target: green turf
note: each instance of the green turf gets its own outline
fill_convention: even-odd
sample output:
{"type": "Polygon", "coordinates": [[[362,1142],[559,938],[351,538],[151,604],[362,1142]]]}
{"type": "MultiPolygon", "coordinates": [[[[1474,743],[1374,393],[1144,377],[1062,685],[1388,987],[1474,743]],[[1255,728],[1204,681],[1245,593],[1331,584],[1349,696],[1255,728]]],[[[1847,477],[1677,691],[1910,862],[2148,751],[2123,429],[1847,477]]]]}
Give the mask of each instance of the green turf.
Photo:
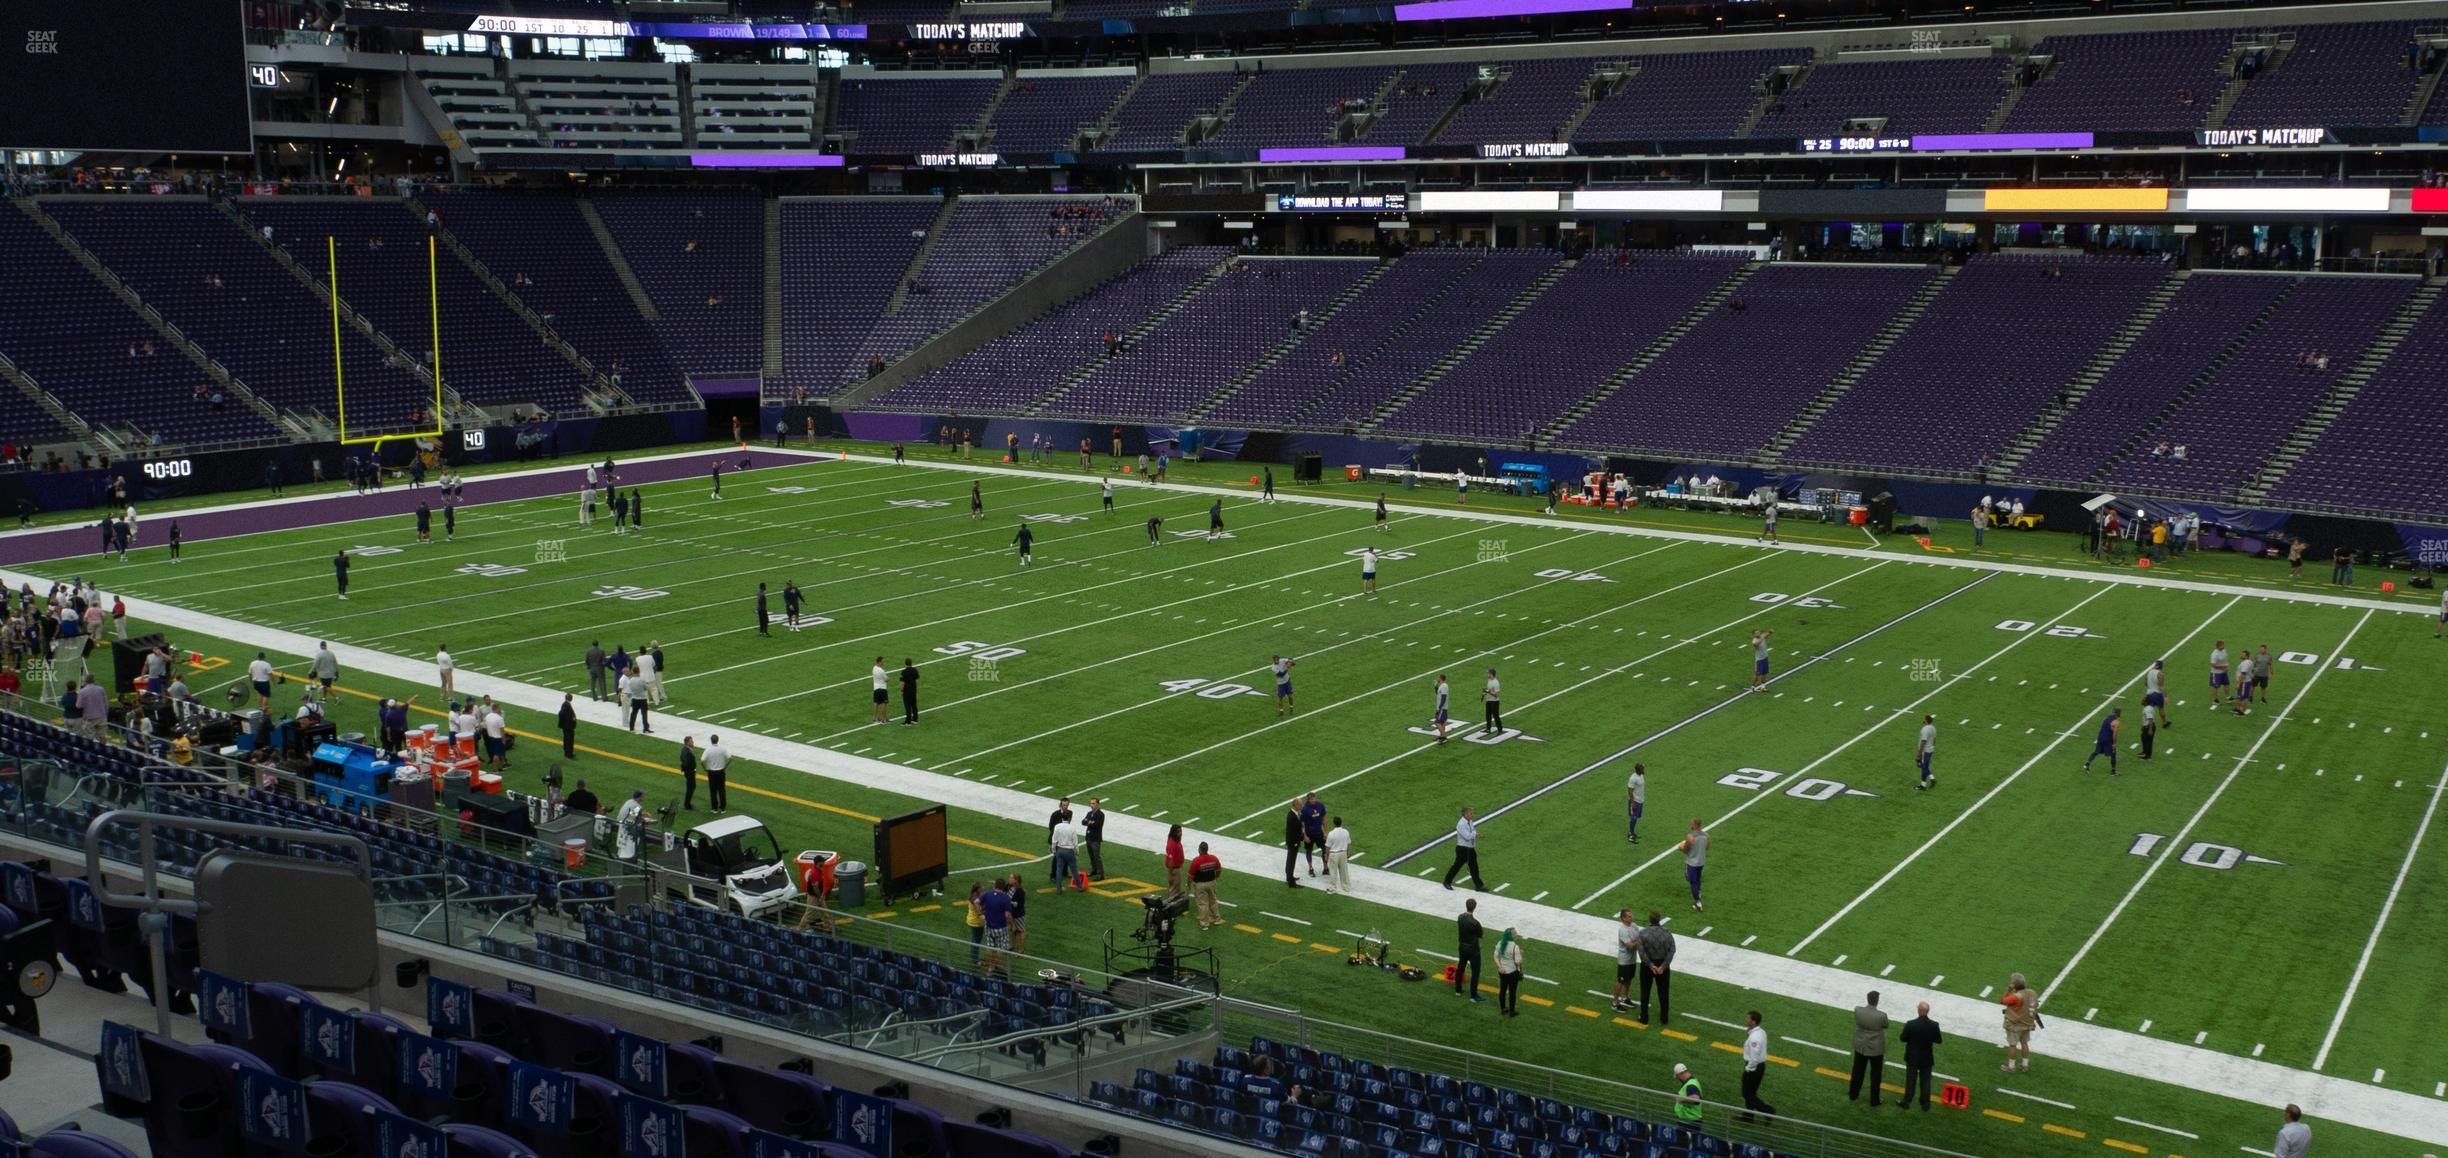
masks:
{"type": "MultiPolygon", "coordinates": [[[[1489,884],[1563,908],[1663,907],[1683,932],[1890,978],[1881,985],[1976,995],[2018,969],[2053,989],[2049,1013],[2309,1068],[2448,757],[2417,706],[2448,664],[2426,618],[1920,564],[1918,544],[1846,558],[1594,533],[1588,519],[1505,526],[1403,510],[1383,535],[1358,510],[1226,500],[1231,540],[1145,542],[1144,518],[1203,532],[1208,498],[1120,481],[1112,517],[1074,480],[990,477],[984,523],[967,517],[968,476],[850,461],[739,475],[721,504],[689,482],[650,487],[648,534],[578,531],[565,498],[474,508],[457,543],[410,546],[407,518],[193,545],[175,568],[154,548],[103,568],[105,588],[423,659],[446,640],[464,668],[582,692],[579,655],[589,641],[665,644],[674,708],[696,719],[1033,791],[1105,794],[1112,809],[1268,842],[1292,793],[1321,784],[1371,866],[1437,839],[1464,801],[1488,809],[1551,789],[1487,825],[1489,884]],[[2105,704],[2139,724],[2139,671],[2169,651],[2175,721],[2153,763],[2079,771],[2105,704]],[[2274,703],[2243,719],[2204,708],[2202,671],[2211,638],[2319,657],[2277,667],[2274,703]],[[1480,672],[1500,668],[1511,740],[1437,746],[1423,734],[1435,672],[1452,672],[1457,722],[1476,721],[1480,672]],[[926,668],[926,717],[917,729],[867,727],[867,664],[879,654],[926,668]],[[1667,844],[1693,815],[1717,830],[1706,914],[1690,914],[1667,844]],[[753,584],[791,579],[828,623],[759,639],[750,624],[753,584]],[[1623,840],[1623,763],[1574,772],[1714,707],[1636,754],[1652,773],[1643,845],[1623,840]],[[1758,697],[1741,697],[1753,628],[1773,628],[1779,671],[1822,657],[1758,697]],[[1939,717],[1939,788],[1915,793],[1909,754],[1921,712],[1939,717]],[[1258,689],[1273,652],[1297,657],[1298,711],[1279,718],[1258,689]],[[328,554],[355,545],[409,549],[359,559],[348,604],[331,599],[328,554]],[[1018,515],[1041,515],[1037,564],[1023,571],[1007,545],[1018,515]],[[1359,596],[1355,549],[1411,552],[1382,564],[1378,596],[1359,596]],[[567,561],[538,562],[538,542],[555,540],[567,561]]],[[[1662,1066],[1736,1034],[1699,1022],[1694,1043],[1565,1011],[1611,972],[1584,949],[1535,946],[1529,972],[1565,981],[1517,1023],[1477,1025],[1423,996],[1394,998],[1311,945],[1346,943],[1329,930],[1384,927],[1400,949],[1432,949],[1451,938],[1442,915],[1411,915],[1263,883],[1268,865],[1235,866],[1236,917],[1262,932],[1220,934],[1231,991],[1326,1017],[1653,1085],[1662,1066]]],[[[1990,1050],[1966,1046],[1940,1062],[2021,1124],[1971,1112],[1875,1128],[1980,1153],[2098,1145],[2103,1137],[2195,1154],[2267,1144],[2267,1111],[2058,1063],[2011,1083],[2076,1111],[1994,1096],[1990,1050]],[[2133,1131],[2118,1115],[2192,1130],[2200,1144],[2133,1131]]],[[[2440,851],[2424,843],[2324,1069],[2428,1096],[2448,1057],[2407,1009],[2436,972],[2440,851]]],[[[732,777],[765,817],[791,846],[862,847],[868,818],[913,801],[788,770],[749,767],[732,777]]],[[[1841,1046],[1844,1014],[1687,979],[1680,1007],[1729,1022],[1760,1006],[1780,1033],[1841,1046]]],[[[1118,899],[1063,897],[1032,948],[1091,961],[1103,927],[1132,919],[1118,899]]],[[[959,813],[956,872],[1039,851],[1041,827],[959,813]]],[[[1803,1064],[1773,1077],[1789,1112],[1849,1123],[1812,1049],[1779,1049],[1803,1064]]],[[[669,773],[590,754],[579,767],[612,787],[671,783],[669,773]]],[[[586,742],[660,766],[671,748],[592,730],[586,742]]],[[[2217,558],[2192,564],[2279,586],[2284,566],[2217,558]]],[[[1995,536],[2033,557],[2070,558],[2067,535],[1995,536]]],[[[1724,518],[1635,512],[1628,519],[1724,530],[1724,518]]],[[[1116,869],[1160,880],[1145,857],[1118,853],[1116,869]]],[[[1794,537],[1846,542],[1843,528],[1789,528],[1794,537]]],[[[1441,848],[1396,870],[1442,872],[1441,848]]],[[[246,644],[206,640],[202,650],[234,658],[246,644]]],[[[958,924],[943,910],[895,919],[958,924]]]]}

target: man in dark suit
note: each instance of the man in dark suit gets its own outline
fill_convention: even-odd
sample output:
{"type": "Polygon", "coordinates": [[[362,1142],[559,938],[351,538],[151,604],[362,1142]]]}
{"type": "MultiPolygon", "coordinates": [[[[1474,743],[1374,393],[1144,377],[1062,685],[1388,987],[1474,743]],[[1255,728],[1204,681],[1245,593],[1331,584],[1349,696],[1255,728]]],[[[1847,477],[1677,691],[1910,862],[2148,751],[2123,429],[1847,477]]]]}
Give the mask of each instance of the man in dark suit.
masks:
{"type": "Polygon", "coordinates": [[[1286,813],[1284,837],[1287,851],[1285,873],[1286,885],[1291,888],[1297,888],[1301,885],[1295,875],[1300,859],[1300,853],[1305,841],[1305,827],[1297,804],[1286,813]]]}
{"type": "Polygon", "coordinates": [[[1458,946],[1456,968],[1455,991],[1457,996],[1467,995],[1474,1003],[1483,1000],[1477,991],[1482,963],[1481,944],[1483,927],[1475,916],[1476,900],[1466,900],[1465,909],[1458,919],[1458,946]]]}
{"type": "Polygon", "coordinates": [[[1906,1024],[1899,1035],[1905,1049],[1906,1082],[1900,1108],[1911,1109],[1917,1098],[1920,1109],[1929,1110],[1934,1064],[1934,1048],[1943,1041],[1939,1025],[1929,1016],[1930,1006],[1926,1001],[1917,1006],[1917,1016],[1906,1024]]]}
{"type": "Polygon", "coordinates": [[[1101,853],[1105,815],[1101,805],[1101,799],[1091,798],[1083,822],[1085,830],[1085,843],[1091,879],[1100,881],[1104,879],[1101,853]]]}
{"type": "Polygon", "coordinates": [[[565,758],[575,759],[575,749],[574,740],[578,719],[574,709],[574,694],[565,693],[564,702],[559,709],[558,722],[562,736],[565,758]]]}
{"type": "Polygon", "coordinates": [[[1881,1106],[1886,1033],[1889,1023],[1889,1016],[1877,1008],[1879,994],[1873,991],[1868,994],[1867,1003],[1854,1011],[1857,1026],[1854,1038],[1849,1098],[1859,1101],[1867,1074],[1871,1106],[1881,1106]]]}

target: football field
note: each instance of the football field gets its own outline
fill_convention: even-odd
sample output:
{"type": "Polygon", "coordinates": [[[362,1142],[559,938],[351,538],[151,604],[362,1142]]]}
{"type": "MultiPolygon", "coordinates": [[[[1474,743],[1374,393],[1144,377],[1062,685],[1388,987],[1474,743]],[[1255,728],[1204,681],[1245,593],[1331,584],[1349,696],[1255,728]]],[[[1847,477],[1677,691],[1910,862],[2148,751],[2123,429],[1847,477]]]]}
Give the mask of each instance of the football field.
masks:
{"type": "MultiPolygon", "coordinates": [[[[1765,546],[1741,537],[1643,532],[1608,520],[1394,502],[1384,530],[1371,525],[1375,489],[1335,483],[1266,502],[1248,488],[1159,486],[1111,475],[1113,509],[1078,470],[815,458],[727,476],[718,500],[700,477],[647,484],[647,527],[616,536],[608,512],[582,529],[571,492],[463,507],[454,541],[416,542],[407,516],[353,521],[342,497],[322,524],[192,542],[174,566],[154,535],[123,563],[84,554],[15,568],[47,579],[97,573],[109,593],[427,663],[445,645],[464,671],[586,697],[585,648],[662,646],[671,711],[695,723],[868,760],[874,787],[910,769],[1053,799],[1103,797],[1109,812],[1280,848],[1285,808],[1313,789],[1354,834],[1355,865],[1439,881],[1460,808],[1477,809],[1486,888],[1505,898],[1584,915],[1659,908],[1680,936],[1860,974],[1864,987],[1990,1000],[2018,970],[2045,993],[2045,1015],[2437,1099],[2448,1089],[2448,1047],[2422,1015],[2448,955],[2448,849],[2433,824],[2448,760],[2448,726],[2437,707],[2448,655],[2423,607],[2252,587],[2128,582],[1935,551],[1765,546]],[[2264,646],[2274,658],[2266,695],[2241,716],[2210,701],[2209,654],[2220,642],[2236,660],[2264,646]],[[922,670],[919,724],[871,723],[870,667],[922,670]],[[2148,762],[2140,754],[2144,671],[2164,659],[2169,719],[2148,762]],[[1696,818],[1712,834],[1702,911],[1694,911],[1676,843],[1696,818]],[[1925,715],[1936,724],[1935,786],[1921,791],[1913,754],[1925,715]],[[1636,761],[1648,772],[1638,843],[1629,839],[1625,781],[1636,761]],[[2122,709],[2119,752],[2086,765],[2104,718],[2122,709]],[[1771,679],[1753,692],[1753,632],[1770,631],[1771,679]],[[1480,723],[1489,669],[1501,680],[1502,731],[1480,723]],[[1290,658],[1294,705],[1279,711],[1269,663],[1290,658]],[[1454,705],[1449,740],[1430,723],[1440,674],[1454,705]],[[350,599],[336,600],[330,557],[352,555],[350,599]],[[785,583],[805,594],[801,624],[783,623],[785,583]],[[769,586],[769,633],[755,625],[757,584],[769,586]],[[1363,552],[1377,550],[1376,592],[1362,591],[1363,552]],[[1032,533],[1035,561],[1022,566],[1013,538],[1032,533]]],[[[554,703],[521,703],[535,731],[554,703]]]]}

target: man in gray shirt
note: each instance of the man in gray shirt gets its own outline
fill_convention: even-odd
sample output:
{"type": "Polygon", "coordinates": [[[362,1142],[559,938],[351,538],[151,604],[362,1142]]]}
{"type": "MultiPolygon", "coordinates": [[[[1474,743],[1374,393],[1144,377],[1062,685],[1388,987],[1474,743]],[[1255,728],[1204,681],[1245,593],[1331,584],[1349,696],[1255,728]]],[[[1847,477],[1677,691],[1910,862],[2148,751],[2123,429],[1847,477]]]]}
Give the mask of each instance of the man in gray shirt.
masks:
{"type": "Polygon", "coordinates": [[[1638,970],[1641,1014],[1639,1020],[1650,1023],[1649,1008],[1651,991],[1654,984],[1657,997],[1657,1017],[1655,1023],[1663,1025],[1670,1022],[1670,1004],[1669,995],[1672,971],[1671,965],[1675,952],[1675,938],[1663,926],[1661,913],[1653,909],[1649,914],[1648,925],[1639,932],[1640,966],[1638,970]]]}
{"type": "Polygon", "coordinates": [[[1867,996],[1867,1003],[1854,1011],[1856,1018],[1849,1097],[1859,1101],[1866,1074],[1871,1106],[1882,1105],[1882,1087],[1886,1033],[1889,1023],[1888,1015],[1877,1008],[1879,994],[1873,990],[1867,996]]]}
{"type": "Polygon", "coordinates": [[[104,738],[108,714],[109,697],[106,691],[96,683],[91,674],[87,674],[77,692],[75,698],[80,728],[88,735],[98,739],[104,738]]]}
{"type": "Polygon", "coordinates": [[[2301,1120],[2302,1112],[2298,1105],[2289,1103],[2284,1109],[2284,1123],[2277,1133],[2272,1150],[2273,1158],[2307,1158],[2311,1132],[2309,1126],[2301,1120]]]}
{"type": "Polygon", "coordinates": [[[328,694],[340,675],[340,671],[336,656],[329,647],[328,642],[319,642],[317,653],[311,662],[310,675],[317,683],[319,694],[328,694]]]}
{"type": "Polygon", "coordinates": [[[606,689],[606,671],[607,659],[598,642],[591,642],[584,658],[589,677],[590,696],[592,700],[601,702],[605,697],[606,689]]]}
{"type": "Polygon", "coordinates": [[[1634,976],[1639,967],[1639,942],[1640,932],[1631,909],[1625,908],[1618,911],[1619,928],[1616,932],[1616,963],[1617,973],[1611,1010],[1620,1013],[1628,1008],[1628,999],[1634,976]]]}

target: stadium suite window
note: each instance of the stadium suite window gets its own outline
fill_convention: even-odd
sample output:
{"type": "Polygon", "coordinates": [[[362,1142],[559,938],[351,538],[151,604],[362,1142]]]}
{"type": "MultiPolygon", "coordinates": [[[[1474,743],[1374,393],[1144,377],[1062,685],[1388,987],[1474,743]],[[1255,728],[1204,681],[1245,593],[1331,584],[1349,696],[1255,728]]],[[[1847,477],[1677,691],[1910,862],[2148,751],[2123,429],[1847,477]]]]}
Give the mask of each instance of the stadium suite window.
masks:
{"type": "Polygon", "coordinates": [[[425,34],[422,39],[424,50],[429,53],[438,55],[469,54],[481,55],[490,52],[490,37],[483,34],[461,33],[425,34]]]}

